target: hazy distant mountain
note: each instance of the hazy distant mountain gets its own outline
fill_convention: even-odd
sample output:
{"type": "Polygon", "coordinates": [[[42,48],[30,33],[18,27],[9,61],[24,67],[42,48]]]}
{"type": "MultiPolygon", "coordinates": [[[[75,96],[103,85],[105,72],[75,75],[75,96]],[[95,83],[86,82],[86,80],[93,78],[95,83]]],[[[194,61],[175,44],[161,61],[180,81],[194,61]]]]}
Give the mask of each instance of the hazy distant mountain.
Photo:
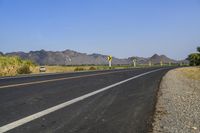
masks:
{"type": "MultiPolygon", "coordinates": [[[[97,53],[91,54],[89,55],[85,53],[81,53],[74,51],[70,50],[60,51],[49,51],[41,50],[39,51],[31,51],[27,53],[23,52],[17,52],[7,53],[4,55],[8,55],[12,56],[15,55],[19,56],[24,59],[29,59],[33,61],[38,64],[43,65],[83,65],[92,64],[97,65],[104,64],[108,64],[107,57],[107,55],[95,54],[97,53]]],[[[148,64],[149,60],[150,61],[154,64],[159,63],[162,59],[163,63],[169,63],[169,62],[173,63],[177,63],[178,62],[174,60],[169,58],[164,55],[160,55],[154,54],[153,56],[148,58],[139,57],[133,56],[135,57],[130,57],[126,59],[121,59],[113,57],[113,59],[112,63],[115,64],[132,64],[134,58],[135,59],[136,59],[138,64],[148,64]]]]}
{"type": "MultiPolygon", "coordinates": [[[[91,54],[89,55],[85,53],[81,53],[74,51],[70,50],[60,51],[55,51],[57,52],[41,50],[39,51],[31,51],[28,53],[22,52],[18,52],[6,53],[6,55],[10,55],[11,56],[15,55],[19,56],[24,59],[29,59],[41,65],[75,65],[92,64],[96,64],[94,65],[103,64],[108,64],[107,57],[107,55],[95,54],[91,54]]],[[[129,64],[129,60],[127,59],[120,59],[113,57],[113,59],[112,63],[115,64],[129,64]]]]}

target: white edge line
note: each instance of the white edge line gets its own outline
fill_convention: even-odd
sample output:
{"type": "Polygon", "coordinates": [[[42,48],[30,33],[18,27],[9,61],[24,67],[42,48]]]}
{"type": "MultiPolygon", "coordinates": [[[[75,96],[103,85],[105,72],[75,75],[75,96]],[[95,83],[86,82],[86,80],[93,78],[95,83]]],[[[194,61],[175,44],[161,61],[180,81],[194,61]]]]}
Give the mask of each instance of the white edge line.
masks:
{"type": "Polygon", "coordinates": [[[114,84],[108,86],[98,90],[81,96],[66,102],[60,104],[49,108],[40,112],[34,114],[18,120],[11,123],[3,126],[1,127],[0,128],[0,133],[3,133],[20,126],[32,121],[39,118],[56,111],[68,106],[75,103],[83,100],[94,95],[107,90],[114,87],[129,81],[140,77],[145,75],[164,69],[162,68],[160,69],[154,70],[140,74],[138,75],[127,79],[114,84]]]}

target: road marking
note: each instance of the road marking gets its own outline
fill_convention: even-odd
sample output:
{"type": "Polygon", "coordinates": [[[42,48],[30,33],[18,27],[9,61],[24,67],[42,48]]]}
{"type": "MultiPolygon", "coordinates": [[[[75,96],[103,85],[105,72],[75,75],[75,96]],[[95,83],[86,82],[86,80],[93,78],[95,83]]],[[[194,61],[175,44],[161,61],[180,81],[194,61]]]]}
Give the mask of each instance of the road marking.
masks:
{"type": "Polygon", "coordinates": [[[56,111],[66,107],[70,105],[83,100],[87,98],[97,94],[99,93],[107,90],[122,84],[134,79],[138,78],[151,73],[161,70],[165,69],[163,68],[159,69],[158,69],[143,73],[133,77],[127,79],[116,83],[103,88],[92,92],[81,96],[66,102],[60,104],[47,109],[42,111],[26,117],[13,122],[9,124],[5,125],[1,127],[0,128],[0,133],[3,133],[20,126],[32,121],[39,118],[56,111]]]}
{"type": "MultiPolygon", "coordinates": [[[[82,73],[93,72],[97,72],[110,71],[108,70],[93,70],[91,71],[85,71],[71,72],[65,72],[51,73],[47,73],[33,74],[27,74],[15,76],[9,76],[1,77],[0,80],[13,79],[28,78],[36,77],[47,76],[59,75],[63,74],[61,75],[67,74],[82,73]]],[[[117,70],[121,70],[119,69],[114,69],[117,70]]]]}
{"type": "MultiPolygon", "coordinates": [[[[26,78],[36,77],[45,76],[54,75],[61,74],[61,73],[44,73],[42,74],[27,74],[15,76],[9,76],[1,77],[0,80],[3,80],[6,79],[4,80],[9,79],[13,79],[26,78]]],[[[62,74],[66,74],[67,73],[63,73],[62,74]]]]}
{"type": "Polygon", "coordinates": [[[14,84],[8,85],[0,86],[0,89],[14,87],[29,85],[38,84],[50,82],[60,81],[65,80],[74,79],[86,77],[89,77],[101,75],[105,75],[114,73],[118,73],[123,72],[130,71],[132,70],[124,70],[120,71],[108,72],[99,73],[95,74],[91,74],[78,76],[70,77],[62,78],[52,79],[40,81],[29,82],[25,83],[14,84]]]}

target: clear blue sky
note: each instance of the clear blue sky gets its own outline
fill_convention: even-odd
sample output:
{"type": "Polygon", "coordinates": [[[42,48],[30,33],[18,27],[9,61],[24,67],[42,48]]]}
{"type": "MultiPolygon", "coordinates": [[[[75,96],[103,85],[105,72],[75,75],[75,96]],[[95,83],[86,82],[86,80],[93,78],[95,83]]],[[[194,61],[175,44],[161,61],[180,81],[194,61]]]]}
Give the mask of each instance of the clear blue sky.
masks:
{"type": "Polygon", "coordinates": [[[139,56],[148,57],[155,53],[164,54],[175,59],[184,59],[190,52],[194,52],[197,46],[200,45],[200,0],[0,0],[0,51],[4,52],[21,51],[27,52],[31,50],[38,50],[42,49],[49,50],[61,50],[70,49],[86,53],[93,53],[110,54],[114,56],[122,58],[132,56],[139,56]]]}

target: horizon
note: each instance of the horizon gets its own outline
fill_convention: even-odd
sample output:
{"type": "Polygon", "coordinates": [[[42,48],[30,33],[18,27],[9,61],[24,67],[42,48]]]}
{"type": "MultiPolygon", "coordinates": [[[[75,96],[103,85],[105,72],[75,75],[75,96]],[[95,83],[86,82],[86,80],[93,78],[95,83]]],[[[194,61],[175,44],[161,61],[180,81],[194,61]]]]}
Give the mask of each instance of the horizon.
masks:
{"type": "MultiPolygon", "coordinates": [[[[43,51],[50,52],[61,52],[69,50],[74,52],[78,52],[78,53],[90,55],[95,54],[97,54],[105,56],[110,56],[108,55],[107,55],[99,53],[85,53],[73,50],[69,49],[61,50],[60,51],[58,50],[52,51],[54,50],[48,50],[42,49],[40,50],[33,50],[25,52],[26,51],[17,51],[9,52],[3,53],[5,52],[0,51],[1,52],[4,54],[7,54],[15,52],[22,52],[26,53],[40,51],[45,50],[43,51]]],[[[133,57],[149,58],[150,58],[155,55],[162,56],[164,55],[165,56],[171,59],[172,59],[174,58],[170,58],[168,55],[155,53],[150,56],[147,57],[143,56],[145,57],[141,56],[133,55],[131,56],[122,58],[114,56],[113,57],[120,59],[127,59],[133,57]]],[[[184,59],[176,60],[178,61],[182,60],[186,60],[186,58],[184,59]]]]}
{"type": "Polygon", "coordinates": [[[145,57],[150,57],[154,54],[163,55],[176,60],[181,60],[187,58],[187,55],[196,51],[196,47],[200,44],[200,1],[196,0],[175,0],[163,1],[155,0],[151,1],[145,0],[133,0],[135,1],[127,0],[123,1],[119,0],[100,0],[94,1],[90,0],[84,1],[79,0],[75,1],[69,1],[59,0],[61,1],[49,0],[40,1],[38,0],[32,0],[28,1],[24,0],[16,1],[18,0],[0,0],[0,15],[1,19],[0,24],[0,36],[1,52],[6,53],[21,51],[23,52],[36,51],[43,49],[47,51],[62,51],[68,49],[83,53],[91,54],[96,53],[106,55],[111,55],[118,58],[127,58],[132,56],[145,57]]]}

